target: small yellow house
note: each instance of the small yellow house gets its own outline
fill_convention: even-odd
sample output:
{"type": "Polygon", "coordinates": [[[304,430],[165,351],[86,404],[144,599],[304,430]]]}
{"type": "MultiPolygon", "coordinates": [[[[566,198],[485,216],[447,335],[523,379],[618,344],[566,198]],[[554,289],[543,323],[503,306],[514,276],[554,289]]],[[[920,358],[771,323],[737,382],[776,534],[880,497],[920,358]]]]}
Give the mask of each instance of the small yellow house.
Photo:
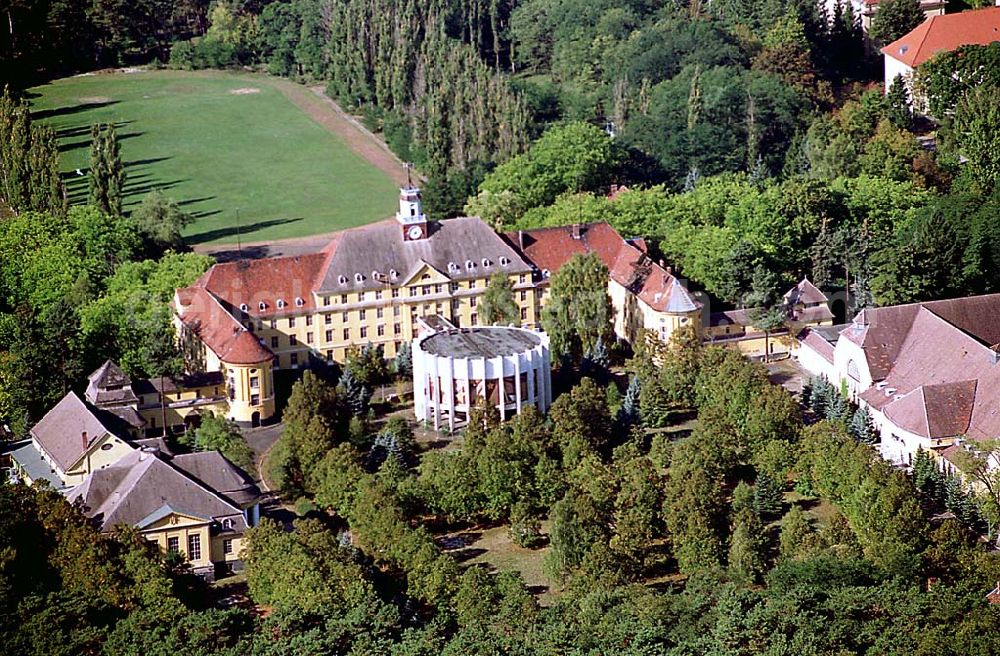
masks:
{"type": "Polygon", "coordinates": [[[703,338],[705,343],[738,349],[743,354],[750,357],[783,354],[796,353],[799,344],[797,336],[804,328],[832,325],[834,316],[828,305],[828,297],[805,277],[783,296],[783,309],[786,320],[782,327],[767,333],[752,324],[753,309],[738,309],[712,313],[709,317],[708,325],[703,328],[703,338]]]}
{"type": "Polygon", "coordinates": [[[242,569],[241,554],[245,530],[259,521],[258,491],[252,480],[217,452],[191,453],[169,459],[151,450],[137,449],[108,467],[95,471],[66,495],[69,503],[80,503],[84,512],[96,521],[101,531],[110,531],[119,525],[135,526],[146,539],[157,544],[164,551],[180,554],[195,573],[211,578],[218,572],[242,569]]]}
{"type": "Polygon", "coordinates": [[[70,392],[30,430],[31,441],[11,453],[14,475],[30,484],[43,479],[58,490],[79,484],[90,473],[109,466],[134,450],[135,446],[119,436],[116,431],[117,417],[87,405],[75,392],[70,392]]]}

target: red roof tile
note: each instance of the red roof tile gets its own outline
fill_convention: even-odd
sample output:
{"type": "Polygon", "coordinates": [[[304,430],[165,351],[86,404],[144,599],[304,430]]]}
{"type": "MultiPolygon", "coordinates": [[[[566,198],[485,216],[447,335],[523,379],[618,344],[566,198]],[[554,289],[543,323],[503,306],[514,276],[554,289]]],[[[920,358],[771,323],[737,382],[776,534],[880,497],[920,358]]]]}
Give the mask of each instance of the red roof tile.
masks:
{"type": "Polygon", "coordinates": [[[991,7],[982,9],[938,16],[933,16],[899,39],[882,48],[882,53],[915,68],[932,58],[936,53],[954,50],[963,45],[987,45],[1000,39],[1000,7],[991,7]]]}
{"type": "Polygon", "coordinates": [[[227,310],[212,293],[201,287],[196,286],[177,290],[175,297],[175,306],[182,321],[187,328],[192,331],[224,362],[237,365],[256,364],[272,360],[274,355],[227,310]]]}
{"type": "Polygon", "coordinates": [[[821,335],[814,331],[807,329],[798,335],[799,342],[811,348],[822,357],[833,365],[834,359],[834,346],[821,335]]]}
{"type": "Polygon", "coordinates": [[[204,288],[217,298],[232,306],[231,311],[242,310],[242,306],[246,306],[245,313],[255,317],[268,317],[316,310],[312,291],[322,273],[327,254],[321,253],[290,257],[280,257],[216,264],[197,281],[193,286],[204,288]],[[279,300],[283,301],[283,308],[278,308],[279,300]],[[297,299],[301,299],[300,306],[297,299]]]}
{"type": "Polygon", "coordinates": [[[538,269],[554,273],[575,255],[597,254],[608,269],[610,277],[657,311],[683,313],[694,311],[701,307],[673,275],[651,259],[641,250],[624,239],[606,222],[565,226],[514,232],[505,235],[511,244],[520,250],[538,269]]]}
{"type": "Polygon", "coordinates": [[[797,305],[802,304],[807,306],[822,303],[828,303],[828,297],[806,278],[803,278],[797,285],[784,294],[784,302],[793,305],[797,305]]]}
{"type": "Polygon", "coordinates": [[[887,418],[901,428],[923,437],[935,439],[964,435],[968,430],[975,400],[977,383],[974,379],[934,385],[923,385],[900,398],[886,405],[883,410],[887,418]]]}

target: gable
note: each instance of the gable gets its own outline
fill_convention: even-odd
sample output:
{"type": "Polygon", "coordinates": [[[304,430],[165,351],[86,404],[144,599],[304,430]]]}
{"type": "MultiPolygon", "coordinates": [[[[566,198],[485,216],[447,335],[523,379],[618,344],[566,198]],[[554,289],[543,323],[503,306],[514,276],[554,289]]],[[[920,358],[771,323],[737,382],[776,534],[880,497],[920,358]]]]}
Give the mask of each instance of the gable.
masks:
{"type": "Polygon", "coordinates": [[[450,279],[444,274],[425,262],[421,260],[417,264],[413,272],[403,280],[400,286],[418,285],[425,284],[440,284],[449,283],[450,279]]]}
{"type": "Polygon", "coordinates": [[[168,506],[164,506],[136,523],[137,527],[144,532],[162,530],[201,525],[211,522],[211,518],[205,518],[199,517],[192,513],[176,510],[168,506]]]}
{"type": "Polygon", "coordinates": [[[64,471],[71,472],[83,469],[89,458],[90,470],[94,470],[106,465],[116,462],[136,448],[110,433],[106,433],[93,441],[89,449],[70,467],[64,471]]]}

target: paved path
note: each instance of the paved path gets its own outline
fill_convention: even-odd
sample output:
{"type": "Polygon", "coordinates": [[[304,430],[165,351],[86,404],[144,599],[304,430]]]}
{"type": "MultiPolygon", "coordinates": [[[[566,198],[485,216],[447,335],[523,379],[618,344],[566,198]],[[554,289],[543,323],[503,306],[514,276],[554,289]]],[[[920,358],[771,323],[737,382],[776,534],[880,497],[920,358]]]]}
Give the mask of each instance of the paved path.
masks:
{"type": "Polygon", "coordinates": [[[254,455],[256,472],[262,491],[269,493],[272,489],[264,475],[263,464],[267,455],[277,442],[284,430],[283,423],[269,426],[245,430],[243,434],[254,455]]]}

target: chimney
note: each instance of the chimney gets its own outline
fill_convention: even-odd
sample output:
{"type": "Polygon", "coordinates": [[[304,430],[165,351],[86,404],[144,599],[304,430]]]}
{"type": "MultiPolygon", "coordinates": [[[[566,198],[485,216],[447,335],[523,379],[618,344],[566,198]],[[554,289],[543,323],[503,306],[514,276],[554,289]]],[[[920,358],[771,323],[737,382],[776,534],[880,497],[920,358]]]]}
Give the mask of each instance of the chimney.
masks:
{"type": "Polygon", "coordinates": [[[582,232],[581,223],[573,223],[572,226],[572,237],[577,240],[581,239],[582,232]]]}
{"type": "Polygon", "coordinates": [[[81,440],[83,449],[86,450],[89,445],[88,435],[86,431],[82,431],[81,434],[81,440]]]}
{"type": "Polygon", "coordinates": [[[524,232],[523,230],[518,230],[518,237],[519,248],[522,252],[525,247],[524,232]]]}

